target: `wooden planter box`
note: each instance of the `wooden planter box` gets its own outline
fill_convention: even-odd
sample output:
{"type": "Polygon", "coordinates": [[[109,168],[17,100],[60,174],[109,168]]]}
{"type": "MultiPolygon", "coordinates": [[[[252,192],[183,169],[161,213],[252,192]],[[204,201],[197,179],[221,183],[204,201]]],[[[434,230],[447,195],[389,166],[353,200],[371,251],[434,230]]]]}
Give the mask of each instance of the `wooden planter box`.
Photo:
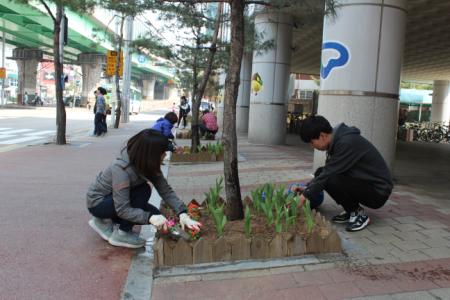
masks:
{"type": "Polygon", "coordinates": [[[160,266],[189,265],[194,264],[226,261],[277,258],[310,254],[341,252],[341,240],[335,229],[331,227],[330,223],[318,213],[314,216],[315,220],[315,226],[312,232],[306,235],[287,233],[276,234],[272,239],[268,239],[261,236],[253,236],[248,239],[243,235],[236,235],[232,238],[227,238],[225,235],[217,239],[206,239],[202,237],[198,240],[189,242],[181,239],[177,241],[170,240],[162,238],[158,238],[154,245],[155,265],[160,266]]]}
{"type": "Polygon", "coordinates": [[[210,162],[223,161],[223,154],[217,156],[208,152],[199,152],[197,153],[191,153],[181,154],[173,153],[171,157],[171,162],[210,162]]]}

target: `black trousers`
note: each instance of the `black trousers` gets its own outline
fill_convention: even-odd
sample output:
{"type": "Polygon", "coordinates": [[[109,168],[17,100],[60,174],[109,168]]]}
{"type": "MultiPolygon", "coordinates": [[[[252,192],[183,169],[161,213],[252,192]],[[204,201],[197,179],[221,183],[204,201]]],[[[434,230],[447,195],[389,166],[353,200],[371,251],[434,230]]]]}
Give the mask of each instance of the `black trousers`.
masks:
{"type": "MultiPolygon", "coordinates": [[[[120,224],[119,229],[127,232],[131,231],[133,226],[138,224],[130,221],[119,218],[115,209],[112,194],[111,194],[104,197],[103,201],[96,206],[88,209],[91,214],[96,217],[102,219],[111,219],[115,224],[120,224]]],[[[160,211],[154,206],[148,203],[151,194],[151,190],[150,186],[146,183],[144,183],[130,190],[130,203],[131,207],[144,209],[143,210],[151,213],[151,215],[156,214],[160,214],[160,211]]]]}
{"type": "Polygon", "coordinates": [[[357,210],[360,205],[362,205],[373,209],[377,209],[383,206],[388,199],[388,196],[381,195],[374,189],[373,183],[346,175],[347,174],[339,174],[328,179],[325,188],[329,195],[349,213],[357,210]]]}
{"type": "Polygon", "coordinates": [[[180,125],[182,118],[183,120],[183,127],[186,127],[186,122],[187,124],[186,118],[187,114],[184,114],[186,113],[180,111],[178,121],[178,125],[177,123],[178,127],[180,125]]]}
{"type": "Polygon", "coordinates": [[[95,115],[94,122],[95,127],[94,130],[94,135],[100,136],[103,132],[106,132],[106,128],[105,117],[104,115],[100,113],[96,113],[95,115]]]}

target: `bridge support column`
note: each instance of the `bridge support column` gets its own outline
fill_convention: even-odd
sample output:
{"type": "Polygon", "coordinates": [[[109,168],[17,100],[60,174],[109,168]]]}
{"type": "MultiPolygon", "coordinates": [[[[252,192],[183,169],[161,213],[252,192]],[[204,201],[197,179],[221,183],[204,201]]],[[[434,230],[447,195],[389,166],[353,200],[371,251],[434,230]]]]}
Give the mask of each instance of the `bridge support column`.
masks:
{"type": "Polygon", "coordinates": [[[252,92],[250,98],[250,105],[248,134],[248,138],[251,143],[268,144],[284,144],[286,136],[286,117],[288,94],[287,92],[289,81],[292,47],[292,17],[286,14],[271,12],[256,14],[255,23],[255,33],[263,33],[264,40],[274,40],[275,46],[261,54],[255,51],[253,54],[252,77],[252,92]]]}
{"type": "Polygon", "coordinates": [[[142,95],[144,101],[150,101],[154,100],[154,91],[156,79],[156,76],[152,74],[145,74],[144,76],[143,74],[142,80],[143,84],[142,95]]]}
{"type": "Polygon", "coordinates": [[[435,80],[433,84],[433,91],[431,113],[431,122],[443,122],[448,123],[450,118],[450,81],[446,80],[435,80]]]}
{"type": "Polygon", "coordinates": [[[93,92],[97,88],[99,83],[101,79],[101,75],[104,65],[106,61],[106,57],[104,54],[92,53],[80,53],[77,58],[77,63],[81,64],[83,77],[82,78],[81,106],[88,106],[89,108],[95,104],[95,101],[93,92]]]}
{"type": "Polygon", "coordinates": [[[26,92],[28,96],[28,101],[33,101],[35,96],[37,79],[37,69],[38,63],[42,60],[43,56],[43,52],[38,49],[21,48],[17,48],[13,50],[12,59],[16,60],[18,68],[18,85],[17,104],[24,104],[24,96],[26,92]]]}
{"type": "MultiPolygon", "coordinates": [[[[375,0],[368,6],[366,1],[356,0],[346,0],[343,6],[337,8],[337,18],[325,17],[323,35],[321,81],[318,114],[328,119],[333,127],[342,122],[359,128],[363,136],[372,142],[382,155],[391,169],[394,160],[398,117],[400,76],[405,36],[406,18],[406,1],[400,0],[385,1],[381,0],[375,0]]],[[[314,161],[314,168],[321,166],[325,159],[325,153],[315,150],[314,161]]]]}

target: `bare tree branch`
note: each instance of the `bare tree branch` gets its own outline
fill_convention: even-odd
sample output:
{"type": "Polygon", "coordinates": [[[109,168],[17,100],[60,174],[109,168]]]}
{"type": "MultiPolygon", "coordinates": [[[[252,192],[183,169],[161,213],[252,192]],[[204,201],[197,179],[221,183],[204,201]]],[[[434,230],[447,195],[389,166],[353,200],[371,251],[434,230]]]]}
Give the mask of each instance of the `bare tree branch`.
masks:
{"type": "Polygon", "coordinates": [[[54,23],[56,23],[56,19],[55,17],[48,6],[45,2],[44,0],[39,0],[44,6],[52,19],[53,19],[54,23]]]}

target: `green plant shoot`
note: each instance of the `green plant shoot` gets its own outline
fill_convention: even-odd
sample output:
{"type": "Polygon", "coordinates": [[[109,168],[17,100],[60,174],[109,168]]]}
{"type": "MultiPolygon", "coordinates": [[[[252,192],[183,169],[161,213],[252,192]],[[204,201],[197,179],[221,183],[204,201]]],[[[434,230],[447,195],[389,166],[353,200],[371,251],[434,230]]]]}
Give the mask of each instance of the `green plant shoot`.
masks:
{"type": "Polygon", "coordinates": [[[244,226],[245,234],[246,238],[250,238],[252,229],[251,226],[251,216],[250,209],[248,205],[246,205],[245,212],[244,217],[245,215],[245,224],[244,222],[245,228],[244,226]]]}

